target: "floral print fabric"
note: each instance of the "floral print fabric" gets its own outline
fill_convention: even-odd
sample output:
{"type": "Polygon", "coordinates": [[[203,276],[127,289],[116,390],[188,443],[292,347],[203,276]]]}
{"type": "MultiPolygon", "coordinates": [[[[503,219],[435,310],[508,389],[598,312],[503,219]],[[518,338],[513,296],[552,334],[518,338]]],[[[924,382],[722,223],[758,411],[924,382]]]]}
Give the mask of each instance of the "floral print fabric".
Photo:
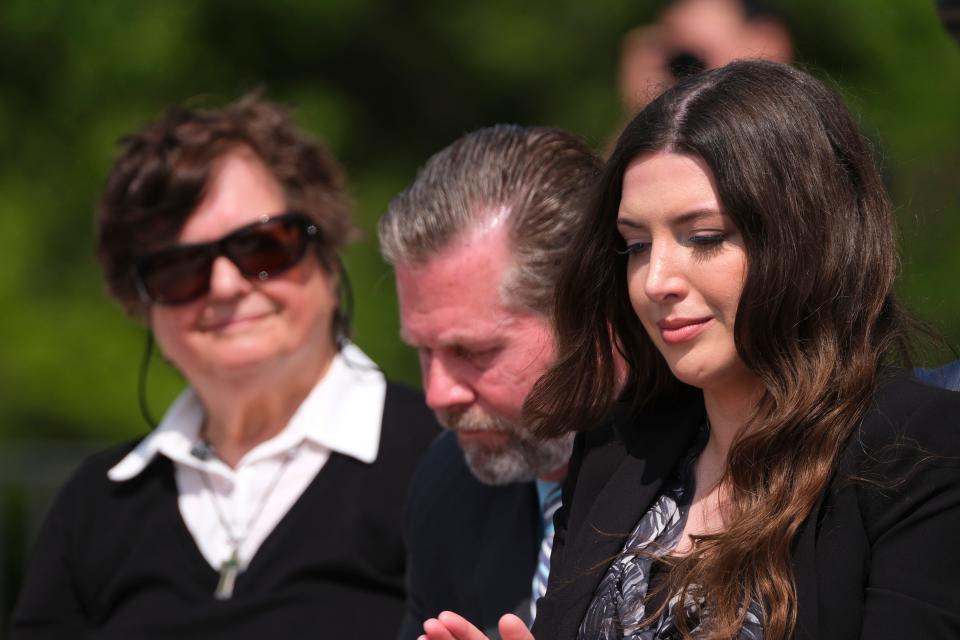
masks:
{"type": "MultiPolygon", "coordinates": [[[[691,633],[695,638],[708,620],[709,611],[704,611],[703,599],[688,595],[681,608],[680,594],[672,594],[662,615],[650,625],[639,626],[646,616],[646,598],[653,566],[659,557],[666,555],[676,546],[682,533],[694,492],[693,464],[706,442],[708,431],[705,427],[695,445],[678,466],[676,472],[666,481],[662,494],[641,518],[627,540],[623,551],[611,565],[598,587],[579,630],[578,640],[673,640],[681,637],[677,624],[677,615],[685,615],[691,633]]],[[[754,601],[736,640],[763,640],[762,615],[759,605],[754,601]]]]}

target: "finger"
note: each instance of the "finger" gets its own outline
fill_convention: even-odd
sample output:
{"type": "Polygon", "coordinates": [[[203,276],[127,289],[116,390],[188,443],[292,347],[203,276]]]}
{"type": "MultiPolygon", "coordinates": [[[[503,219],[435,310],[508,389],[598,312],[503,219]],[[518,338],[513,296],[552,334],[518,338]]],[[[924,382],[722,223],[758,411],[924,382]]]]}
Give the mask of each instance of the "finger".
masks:
{"type": "Polygon", "coordinates": [[[426,640],[457,640],[447,629],[446,626],[437,619],[432,618],[425,621],[423,626],[425,634],[423,637],[426,640]]]}
{"type": "Polygon", "coordinates": [[[499,619],[498,627],[502,640],[535,640],[533,636],[522,619],[513,614],[506,614],[499,619]]]}
{"type": "Polygon", "coordinates": [[[463,617],[453,612],[445,611],[439,614],[438,619],[452,635],[455,640],[489,640],[485,634],[463,617]]]}

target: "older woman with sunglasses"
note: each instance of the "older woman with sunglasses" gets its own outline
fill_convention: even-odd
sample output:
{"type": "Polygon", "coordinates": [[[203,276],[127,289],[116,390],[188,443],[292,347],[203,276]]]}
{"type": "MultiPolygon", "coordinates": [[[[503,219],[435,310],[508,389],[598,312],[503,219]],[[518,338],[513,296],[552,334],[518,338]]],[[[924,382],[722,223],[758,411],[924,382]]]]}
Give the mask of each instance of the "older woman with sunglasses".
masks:
{"type": "Polygon", "coordinates": [[[148,325],[164,355],[190,383],[148,437],[90,458],[61,491],[42,530],[14,617],[12,638],[86,637],[111,638],[261,638],[273,633],[351,637],[359,627],[370,637],[393,636],[403,613],[405,552],[400,535],[400,509],[405,486],[419,455],[435,434],[434,420],[417,395],[386,381],[378,367],[347,339],[348,315],[340,300],[345,276],[336,252],[353,234],[341,170],[324,149],[295,130],[284,111],[253,97],[216,111],[174,109],[126,140],[103,193],[98,222],[98,247],[108,287],[128,312],[148,325]]]}

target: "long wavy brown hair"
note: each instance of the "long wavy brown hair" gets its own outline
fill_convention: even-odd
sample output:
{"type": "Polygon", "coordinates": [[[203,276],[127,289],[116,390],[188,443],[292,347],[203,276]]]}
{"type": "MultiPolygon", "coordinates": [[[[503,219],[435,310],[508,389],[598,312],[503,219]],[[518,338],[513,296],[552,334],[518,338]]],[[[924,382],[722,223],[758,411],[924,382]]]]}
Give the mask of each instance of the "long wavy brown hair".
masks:
{"type": "Polygon", "coordinates": [[[909,363],[908,317],[899,310],[893,291],[898,265],[893,214],[871,149],[841,99],[821,82],[789,65],[747,60],[688,78],[646,107],[624,130],[599,182],[591,206],[572,244],[557,294],[556,319],[559,360],[536,387],[525,409],[544,436],[600,422],[620,389],[615,351],[621,352],[629,368],[625,396],[638,409],[680,386],[640,324],[628,300],[626,256],[615,224],[626,166],[639,155],[662,151],[694,155],[711,169],[722,206],[744,237],[748,270],[735,322],[735,343],[740,358],[763,384],[762,398],[731,448],[722,482],[726,495],[723,532],[697,538],[692,552],[674,563],[668,588],[702,595],[708,600],[710,638],[734,638],[753,598],[763,607],[765,636],[775,640],[792,636],[798,606],[791,563],[792,541],[837,468],[839,454],[870,402],[880,365],[893,356],[909,363]]]}

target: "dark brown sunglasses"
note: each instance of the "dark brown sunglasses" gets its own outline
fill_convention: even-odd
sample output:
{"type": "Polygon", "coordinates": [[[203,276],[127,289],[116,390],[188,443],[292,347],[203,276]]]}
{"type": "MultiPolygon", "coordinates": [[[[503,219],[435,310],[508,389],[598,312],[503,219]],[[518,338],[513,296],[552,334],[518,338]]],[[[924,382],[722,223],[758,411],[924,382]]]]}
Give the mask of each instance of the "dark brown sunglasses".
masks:
{"type": "Polygon", "coordinates": [[[258,221],[239,228],[217,240],[205,243],[178,245],[147,254],[136,259],[134,266],[137,287],[142,298],[146,302],[167,305],[185,304],[197,299],[209,292],[213,264],[217,257],[223,256],[229,259],[245,277],[262,281],[290,269],[302,259],[310,242],[319,240],[319,232],[315,224],[301,213],[288,213],[277,216],[264,216],[258,221]]]}

